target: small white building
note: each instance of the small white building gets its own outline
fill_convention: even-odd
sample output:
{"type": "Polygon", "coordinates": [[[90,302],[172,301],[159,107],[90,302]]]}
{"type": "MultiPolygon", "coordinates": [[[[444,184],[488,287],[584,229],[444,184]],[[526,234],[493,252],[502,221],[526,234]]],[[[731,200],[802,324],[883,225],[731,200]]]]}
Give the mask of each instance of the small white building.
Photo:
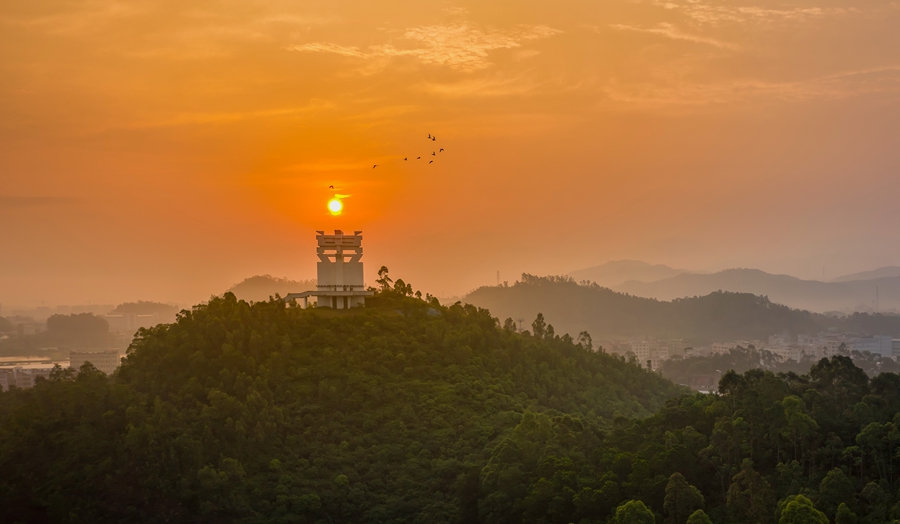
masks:
{"type": "Polygon", "coordinates": [[[309,297],[314,297],[318,307],[330,307],[336,309],[345,309],[364,306],[366,297],[373,296],[374,293],[365,289],[362,256],[362,231],[356,231],[351,235],[345,234],[340,230],[335,230],[333,234],[327,235],[322,231],[317,231],[317,254],[320,260],[317,264],[317,290],[289,294],[284,298],[288,301],[302,299],[304,308],[309,306],[309,297]]]}
{"type": "Polygon", "coordinates": [[[84,363],[89,362],[97,369],[108,375],[112,374],[121,364],[122,356],[117,349],[107,351],[88,352],[80,351],[70,351],[69,366],[77,371],[84,363]]]}

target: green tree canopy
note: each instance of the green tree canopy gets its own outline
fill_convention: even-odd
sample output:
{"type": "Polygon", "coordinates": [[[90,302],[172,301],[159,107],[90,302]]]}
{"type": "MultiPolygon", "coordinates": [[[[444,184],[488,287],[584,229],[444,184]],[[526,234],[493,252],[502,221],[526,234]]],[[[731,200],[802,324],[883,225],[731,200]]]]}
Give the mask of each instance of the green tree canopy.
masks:
{"type": "Polygon", "coordinates": [[[698,509],[691,514],[687,520],[686,524],[712,524],[712,522],[708,515],[701,509],[698,509]]]}
{"type": "Polygon", "coordinates": [[[816,509],[811,501],[803,495],[796,495],[787,498],[779,503],[780,517],[777,524],[829,524],[829,520],[824,513],[816,509]]]}
{"type": "Polygon", "coordinates": [[[681,473],[675,472],[670,476],[665,489],[664,509],[667,516],[667,522],[674,524],[684,524],[695,511],[703,508],[704,502],[704,498],[702,494],[698,489],[687,482],[681,473]]]}
{"type": "Polygon", "coordinates": [[[631,500],[619,506],[616,510],[613,520],[613,524],[655,524],[655,517],[652,511],[640,500],[631,500]]]}

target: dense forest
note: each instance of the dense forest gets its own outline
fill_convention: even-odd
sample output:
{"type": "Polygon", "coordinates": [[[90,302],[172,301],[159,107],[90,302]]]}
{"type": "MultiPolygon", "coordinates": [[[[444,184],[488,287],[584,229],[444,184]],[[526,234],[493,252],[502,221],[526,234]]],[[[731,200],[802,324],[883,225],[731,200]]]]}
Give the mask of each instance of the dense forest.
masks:
{"type": "Polygon", "coordinates": [[[505,503],[490,495],[512,472],[492,466],[512,452],[509,444],[522,438],[547,440],[546,448],[520,442],[529,455],[521,481],[538,476],[563,447],[599,446],[603,428],[611,428],[617,420],[647,418],[667,400],[684,392],[665,379],[615,357],[592,351],[586,335],[578,343],[537,322],[541,337],[516,333],[509,321],[502,326],[485,310],[459,305],[444,307],[429,297],[416,299],[409,284],[383,281],[384,289],[363,309],[337,311],[324,308],[301,309],[278,299],[250,304],[228,294],[180,314],[177,322],[140,331],[119,371],[111,378],[86,366],[79,374],[61,370],[32,389],[0,393],[0,522],[48,522],[471,522],[501,519],[505,503]]]}
{"type": "Polygon", "coordinates": [[[592,283],[577,283],[569,277],[540,277],[524,274],[514,285],[482,287],[467,295],[466,301],[489,310],[502,318],[509,317],[531,319],[539,312],[555,322],[560,331],[574,333],[585,330],[597,337],[653,336],[663,338],[680,338],[695,344],[741,340],[765,340],[772,334],[813,334],[830,329],[846,332],[893,335],[900,336],[900,315],[858,313],[842,317],[816,314],[773,303],[766,297],[749,294],[718,291],[705,296],[676,299],[668,302],[619,293],[592,283]]]}
{"type": "Polygon", "coordinates": [[[900,518],[900,391],[900,376],[887,372],[871,378],[846,355],[819,361],[805,374],[754,369],[722,376],[718,395],[693,394],[622,359],[594,351],[587,332],[573,340],[536,317],[529,333],[516,333],[512,319],[500,323],[485,310],[413,297],[411,285],[381,279],[383,288],[364,310],[299,309],[279,299],[250,304],[227,294],[179,315],[177,322],[140,331],[121,369],[110,378],[86,365],[78,372],[60,370],[31,389],[0,393],[0,522],[213,522],[570,524],[807,524],[877,524],[900,518]]]}

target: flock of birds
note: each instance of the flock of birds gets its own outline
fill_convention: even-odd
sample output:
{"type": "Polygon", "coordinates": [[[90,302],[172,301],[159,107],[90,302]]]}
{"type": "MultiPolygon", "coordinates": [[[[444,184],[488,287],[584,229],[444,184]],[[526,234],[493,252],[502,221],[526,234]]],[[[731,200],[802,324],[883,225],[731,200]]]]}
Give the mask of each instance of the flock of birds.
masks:
{"type": "MultiPolygon", "coordinates": [[[[435,151],[434,149],[431,153],[431,156],[436,157],[440,153],[442,153],[446,150],[443,148],[439,148],[435,151]]],[[[436,142],[436,135],[429,134],[427,135],[427,139],[433,142],[436,142]]],[[[429,165],[434,163],[435,159],[428,160],[429,165]]],[[[373,164],[372,169],[379,167],[379,164],[373,164]]],[[[421,160],[422,158],[421,156],[417,156],[414,160],[421,160]]],[[[404,157],[402,161],[409,161],[409,157],[404,157]]],[[[328,189],[334,189],[334,185],[330,185],[328,189]]]]}
{"type": "MultiPolygon", "coordinates": [[[[436,141],[436,136],[429,133],[427,136],[427,140],[436,141]]],[[[443,148],[439,148],[439,151],[432,151],[431,155],[436,157],[438,153],[444,152],[443,148]]],[[[378,164],[373,164],[372,169],[378,168],[378,164]]],[[[434,159],[429,160],[428,164],[434,163],[434,159]]],[[[418,156],[414,159],[421,160],[422,156],[418,156]]],[[[410,157],[404,157],[403,160],[408,161],[410,157]]]]}

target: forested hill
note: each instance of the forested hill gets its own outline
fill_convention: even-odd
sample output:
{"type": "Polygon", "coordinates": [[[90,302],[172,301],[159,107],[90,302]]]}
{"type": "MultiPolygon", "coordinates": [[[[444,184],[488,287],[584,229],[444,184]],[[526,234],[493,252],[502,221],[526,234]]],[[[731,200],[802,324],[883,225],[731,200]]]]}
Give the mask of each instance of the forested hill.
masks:
{"type": "MultiPolygon", "coordinates": [[[[176,323],[140,331],[118,373],[110,378],[85,366],[80,373],[62,372],[30,389],[0,393],[0,522],[311,522],[380,523],[503,522],[513,501],[500,491],[534,482],[551,470],[588,459],[579,449],[597,444],[614,422],[647,417],[681,390],[668,381],[615,357],[596,353],[564,336],[533,337],[500,327],[487,311],[460,305],[448,307],[411,297],[411,288],[400,283],[377,294],[365,309],[342,311],[290,307],[280,300],[247,304],[230,293],[181,314],[176,323]],[[523,453],[524,464],[511,469],[505,462],[523,453]]],[[[589,503],[593,515],[619,499],[589,503]]]]}
{"type": "Polygon", "coordinates": [[[526,274],[512,286],[486,287],[480,288],[468,295],[466,301],[489,310],[502,318],[526,319],[526,327],[539,311],[560,332],[578,333],[586,329],[595,339],[601,336],[654,336],[685,339],[694,343],[703,343],[741,339],[765,339],[772,334],[787,332],[796,333],[816,333],[820,328],[820,319],[815,315],[772,303],[766,298],[743,293],[716,292],[706,296],[680,299],[666,302],[618,293],[594,284],[580,285],[568,277],[537,277],[526,274]]]}

